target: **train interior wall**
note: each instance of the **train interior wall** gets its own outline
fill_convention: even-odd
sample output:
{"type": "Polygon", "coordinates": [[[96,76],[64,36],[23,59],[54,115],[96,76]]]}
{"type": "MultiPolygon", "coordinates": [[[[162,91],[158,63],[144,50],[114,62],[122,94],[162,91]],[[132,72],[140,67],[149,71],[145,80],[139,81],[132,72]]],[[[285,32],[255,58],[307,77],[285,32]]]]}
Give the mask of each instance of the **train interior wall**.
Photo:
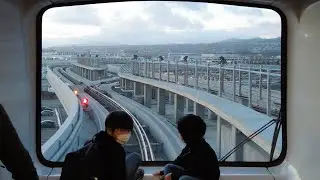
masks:
{"type": "MultiPolygon", "coordinates": [[[[310,180],[319,179],[318,174],[320,158],[319,150],[320,148],[320,135],[319,131],[320,123],[319,119],[320,105],[319,97],[320,85],[318,78],[320,75],[319,67],[320,37],[319,29],[320,25],[320,2],[313,3],[298,15],[290,5],[284,5],[279,2],[274,3],[281,8],[286,14],[288,21],[288,88],[287,90],[288,148],[286,160],[282,165],[271,169],[276,176],[276,179],[299,179],[310,180]]],[[[29,1],[10,1],[0,0],[0,56],[0,103],[4,105],[24,145],[30,153],[37,168],[44,167],[39,162],[36,156],[35,145],[35,131],[36,77],[36,25],[35,21],[37,12],[44,6],[50,4],[44,1],[37,4],[35,0],[29,1]]],[[[4,170],[0,168],[0,179],[7,179],[10,175],[4,170]]]]}

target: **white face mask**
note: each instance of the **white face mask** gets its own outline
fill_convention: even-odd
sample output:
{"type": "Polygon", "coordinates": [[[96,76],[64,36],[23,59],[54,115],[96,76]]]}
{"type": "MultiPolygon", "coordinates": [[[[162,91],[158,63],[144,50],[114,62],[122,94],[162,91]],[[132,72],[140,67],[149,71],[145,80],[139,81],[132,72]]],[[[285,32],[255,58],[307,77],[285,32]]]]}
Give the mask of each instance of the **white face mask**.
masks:
{"type": "Polygon", "coordinates": [[[119,144],[123,145],[127,143],[127,142],[130,138],[131,137],[131,133],[129,133],[127,134],[118,135],[116,136],[116,140],[119,144]]]}

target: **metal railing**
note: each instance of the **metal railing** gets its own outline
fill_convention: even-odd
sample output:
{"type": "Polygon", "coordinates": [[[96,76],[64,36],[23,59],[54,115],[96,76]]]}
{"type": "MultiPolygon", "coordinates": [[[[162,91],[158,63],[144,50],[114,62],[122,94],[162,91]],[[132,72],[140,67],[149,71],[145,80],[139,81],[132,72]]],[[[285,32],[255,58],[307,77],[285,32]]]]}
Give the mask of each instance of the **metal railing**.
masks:
{"type": "Polygon", "coordinates": [[[217,65],[213,65],[209,63],[205,64],[182,62],[156,61],[135,61],[131,60],[128,64],[124,65],[120,68],[120,73],[130,73],[134,75],[174,83],[191,87],[209,92],[221,97],[243,104],[258,111],[266,114],[269,116],[277,116],[281,102],[281,77],[280,68],[260,65],[261,66],[251,65],[253,66],[233,65],[227,65],[223,66],[217,65]]]}

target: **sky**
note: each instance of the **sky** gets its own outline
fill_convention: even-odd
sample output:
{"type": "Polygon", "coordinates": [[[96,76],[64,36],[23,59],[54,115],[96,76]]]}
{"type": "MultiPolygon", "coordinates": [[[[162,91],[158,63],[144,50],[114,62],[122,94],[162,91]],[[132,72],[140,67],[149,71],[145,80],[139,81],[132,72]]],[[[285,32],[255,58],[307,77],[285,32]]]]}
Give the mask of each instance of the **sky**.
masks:
{"type": "Polygon", "coordinates": [[[43,16],[42,33],[43,47],[71,45],[113,45],[126,44],[130,45],[153,44],[188,43],[210,43],[232,38],[240,38],[244,39],[257,37],[266,38],[273,38],[281,36],[281,18],[274,10],[238,6],[215,4],[191,2],[176,2],[154,1],[144,2],[123,2],[96,4],[76,6],[52,8],[46,11],[43,16]]]}

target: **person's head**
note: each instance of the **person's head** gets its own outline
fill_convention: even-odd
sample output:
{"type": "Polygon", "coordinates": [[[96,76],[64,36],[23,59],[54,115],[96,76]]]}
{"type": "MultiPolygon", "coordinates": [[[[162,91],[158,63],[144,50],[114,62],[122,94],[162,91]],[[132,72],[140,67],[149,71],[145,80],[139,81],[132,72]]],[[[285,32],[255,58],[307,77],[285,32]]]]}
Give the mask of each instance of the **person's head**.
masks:
{"type": "Polygon", "coordinates": [[[201,140],[205,134],[206,130],[206,125],[204,121],[203,121],[201,117],[191,114],[189,114],[185,116],[181,118],[180,118],[177,124],[177,128],[183,141],[188,144],[189,143],[195,142],[201,140]]]}
{"type": "Polygon", "coordinates": [[[109,114],[106,118],[105,123],[105,128],[108,134],[114,138],[115,138],[116,141],[121,144],[125,144],[129,139],[131,135],[131,132],[133,128],[133,121],[130,115],[123,111],[114,111],[110,113],[109,114]]]}

